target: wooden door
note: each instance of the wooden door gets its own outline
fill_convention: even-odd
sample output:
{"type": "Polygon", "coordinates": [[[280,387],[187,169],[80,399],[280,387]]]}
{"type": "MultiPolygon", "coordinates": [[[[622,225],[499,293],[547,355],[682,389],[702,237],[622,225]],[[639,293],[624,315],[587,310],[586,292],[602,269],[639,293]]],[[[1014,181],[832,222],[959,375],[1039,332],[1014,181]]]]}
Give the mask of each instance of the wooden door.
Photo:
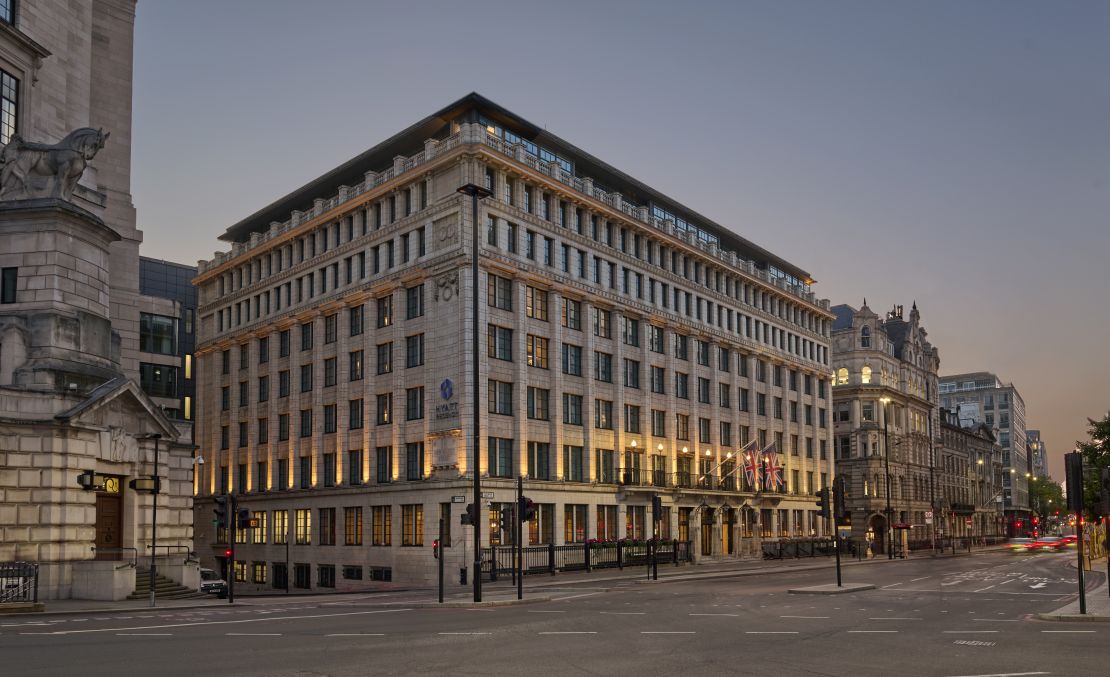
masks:
{"type": "Polygon", "coordinates": [[[97,560],[116,560],[121,558],[122,536],[122,497],[118,494],[109,494],[97,493],[96,500],[95,543],[97,560]]]}

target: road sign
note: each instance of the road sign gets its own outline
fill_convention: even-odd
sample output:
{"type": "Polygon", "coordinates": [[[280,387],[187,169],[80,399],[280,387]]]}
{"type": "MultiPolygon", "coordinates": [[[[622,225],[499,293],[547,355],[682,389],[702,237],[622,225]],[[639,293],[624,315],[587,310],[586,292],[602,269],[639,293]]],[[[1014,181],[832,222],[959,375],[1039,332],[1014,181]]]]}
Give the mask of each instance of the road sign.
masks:
{"type": "Polygon", "coordinates": [[[483,492],[482,491],[481,496],[484,499],[491,500],[495,497],[493,492],[483,492]]]}
{"type": "Polygon", "coordinates": [[[452,503],[465,503],[467,498],[463,495],[452,495],[452,503]]]}
{"type": "Polygon", "coordinates": [[[926,519],[932,519],[934,515],[932,511],[925,511],[924,515],[926,519]]]}
{"type": "Polygon", "coordinates": [[[933,524],[933,519],[930,514],[927,513],[925,519],[925,525],[929,525],[933,524]]]}

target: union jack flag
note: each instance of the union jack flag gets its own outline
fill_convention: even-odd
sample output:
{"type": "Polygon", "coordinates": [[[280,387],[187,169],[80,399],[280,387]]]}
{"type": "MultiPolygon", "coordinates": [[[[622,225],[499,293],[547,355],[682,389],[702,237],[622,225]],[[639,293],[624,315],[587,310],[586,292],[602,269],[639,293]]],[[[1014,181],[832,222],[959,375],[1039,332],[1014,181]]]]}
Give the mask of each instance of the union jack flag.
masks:
{"type": "Polygon", "coordinates": [[[746,478],[749,486],[758,488],[760,482],[762,478],[762,470],[757,442],[753,439],[746,444],[741,450],[743,457],[743,465],[746,478]]]}
{"type": "Polygon", "coordinates": [[[776,445],[773,440],[763,451],[763,456],[765,463],[765,489],[774,491],[785,486],[784,469],[783,465],[779,462],[776,445]]]}

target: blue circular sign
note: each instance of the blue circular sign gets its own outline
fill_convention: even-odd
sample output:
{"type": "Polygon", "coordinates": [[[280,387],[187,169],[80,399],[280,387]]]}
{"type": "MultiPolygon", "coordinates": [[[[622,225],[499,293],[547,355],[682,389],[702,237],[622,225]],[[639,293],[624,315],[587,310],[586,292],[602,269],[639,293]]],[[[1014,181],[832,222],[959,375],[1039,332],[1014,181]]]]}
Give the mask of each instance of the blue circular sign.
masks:
{"type": "Polygon", "coordinates": [[[440,385],[440,392],[442,399],[447,400],[451,399],[453,395],[453,382],[449,379],[444,379],[440,385]]]}

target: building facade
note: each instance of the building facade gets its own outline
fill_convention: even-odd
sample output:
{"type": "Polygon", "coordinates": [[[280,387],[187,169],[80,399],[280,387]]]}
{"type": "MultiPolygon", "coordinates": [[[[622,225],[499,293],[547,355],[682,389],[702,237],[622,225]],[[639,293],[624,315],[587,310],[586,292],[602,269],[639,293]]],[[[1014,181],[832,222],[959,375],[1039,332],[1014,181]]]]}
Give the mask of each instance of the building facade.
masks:
{"type": "Polygon", "coordinates": [[[1029,471],[1034,477],[1045,478],[1049,475],[1048,469],[1047,450],[1046,444],[1041,435],[1041,430],[1026,430],[1026,439],[1029,452],[1030,466],[1029,471]]]}
{"type": "Polygon", "coordinates": [[[928,341],[915,303],[907,320],[898,305],[882,319],[867,306],[866,299],[859,310],[843,304],[830,309],[837,315],[832,331],[833,412],[836,462],[839,475],[845,477],[853,538],[875,543],[876,551],[889,554],[890,542],[904,546],[931,540],[936,535],[928,516],[936,496],[936,432],[938,428],[937,391],[938,351],[928,341]]]}
{"type": "Polygon", "coordinates": [[[1009,536],[1031,534],[1032,530],[1028,483],[1032,470],[1025,429],[1025,405],[1019,392],[1013,384],[1004,384],[998,376],[989,372],[976,372],[942,377],[939,381],[942,407],[956,412],[961,425],[969,427],[982,422],[994,431],[1002,452],[1003,477],[1002,489],[1009,536]]]}
{"type": "MultiPolygon", "coordinates": [[[[138,231],[130,194],[131,65],[135,4],[133,0],[47,1],[0,4],[0,137],[5,165],[0,181],[0,467],[0,561],[27,560],[39,563],[39,597],[121,598],[135,590],[136,567],[150,562],[152,531],[152,496],[129,489],[129,480],[157,474],[163,477],[159,514],[159,552],[191,550],[191,447],[175,443],[180,432],[140,387],[141,312],[160,303],[139,294],[138,231]],[[39,172],[30,160],[43,150],[37,144],[56,145],[59,161],[77,162],[76,184],[39,172]],[[78,487],[78,475],[91,473],[89,490],[78,487]]],[[[188,583],[196,574],[179,553],[165,560],[161,572],[188,583]]]]}
{"type": "Polygon", "coordinates": [[[966,427],[962,426],[956,413],[941,408],[940,462],[938,468],[942,490],[938,493],[943,502],[937,506],[937,520],[943,520],[945,533],[961,538],[966,537],[978,538],[1003,536],[1006,532],[1002,499],[1002,475],[1001,450],[990,427],[982,423],[966,427]]]}
{"type": "Polygon", "coordinates": [[[151,307],[140,313],[141,336],[139,373],[141,386],[156,402],[170,419],[191,430],[195,397],[195,379],[193,373],[193,356],[196,345],[196,289],[191,282],[197,271],[196,267],[145,257],[140,257],[140,291],[144,299],[151,299],[151,307]],[[158,300],[162,302],[159,307],[152,307],[158,300]]]}
{"type": "Polygon", "coordinates": [[[198,539],[214,545],[206,556],[221,557],[226,536],[212,529],[210,496],[232,491],[261,526],[240,535],[234,573],[246,585],[283,587],[291,575],[297,587],[358,588],[379,580],[429,582],[434,569],[429,547],[442,515],[450,526],[445,554],[452,572],[472,561],[470,528],[459,523],[474,472],[481,473],[487,497],[480,507],[482,544],[507,542],[496,525],[499,506],[512,502],[518,474],[539,510],[525,530],[529,545],[652,537],[651,496],[664,499],[659,536],[690,542],[697,557],[737,557],[758,552],[760,539],[821,534],[813,493],[829,481],[828,304],[815,298],[804,272],[479,95],[469,95],[227,229],[231,251],[199,263],[198,443],[206,462],[197,502],[198,539]],[[764,490],[746,481],[737,454],[751,440],[761,450],[774,443],[784,485],[764,490]],[[476,206],[457,190],[470,183],[492,193],[476,206]],[[472,463],[473,408],[479,414],[480,464],[472,463]],[[471,282],[470,262],[478,255],[479,284],[471,282]]]}

